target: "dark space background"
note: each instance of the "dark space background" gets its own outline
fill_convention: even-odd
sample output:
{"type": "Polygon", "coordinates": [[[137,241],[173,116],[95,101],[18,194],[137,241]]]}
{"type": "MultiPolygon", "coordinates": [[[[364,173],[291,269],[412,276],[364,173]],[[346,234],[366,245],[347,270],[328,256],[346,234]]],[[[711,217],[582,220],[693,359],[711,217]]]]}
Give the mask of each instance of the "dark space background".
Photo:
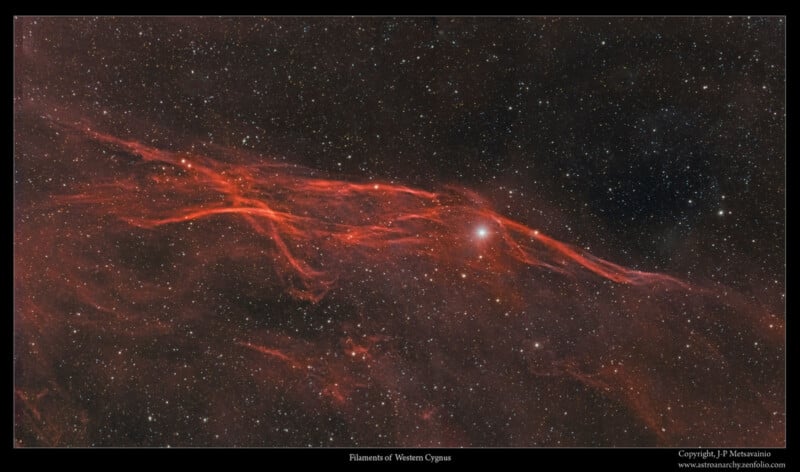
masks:
{"type": "MultiPolygon", "coordinates": [[[[785,19],[779,18],[68,18],[19,17],[14,19],[15,207],[15,429],[18,446],[97,445],[418,446],[783,445],[784,391],[783,327],[785,287],[785,19]],[[395,262],[385,279],[353,278],[316,304],[292,299],[275,280],[262,289],[241,289],[274,276],[256,263],[214,266],[174,263],[172,246],[199,244],[176,227],[147,237],[140,255],[119,242],[111,222],[86,210],[54,211],[52,196],[75,194],[78,184],[114,181],[129,172],[125,163],[103,164],[108,147],[73,130],[75,124],[158,149],[181,152],[211,145],[301,166],[328,180],[356,182],[381,181],[432,192],[451,184],[478,192],[495,212],[607,260],[635,270],[665,273],[705,289],[705,295],[614,288],[588,277],[564,282],[545,276],[533,284],[509,276],[501,291],[522,294],[522,312],[537,319],[498,327],[497,310],[477,288],[444,281],[429,293],[397,290],[401,281],[427,271],[428,265],[395,262]],[[316,392],[325,391],[235,342],[272,347],[290,358],[319,358],[351,336],[373,336],[382,329],[395,341],[376,341],[373,362],[386,377],[326,360],[327,377],[352,381],[345,405],[314,405],[316,392]],[[128,262],[138,279],[187,281],[174,299],[142,302],[126,311],[127,326],[98,317],[81,326],[80,342],[70,337],[72,315],[102,304],[94,294],[134,281],[110,270],[102,283],[80,272],[102,249],[104,257],[128,262]],[[625,381],[615,382],[595,360],[627,335],[668,354],[699,332],[695,362],[682,370],[621,341],[619,350],[632,368],[625,381]],[[546,358],[523,361],[549,367],[534,382],[493,349],[535,340],[555,345],[546,358]],[[459,301],[477,316],[470,323],[430,322],[430,313],[446,313],[441,300],[459,301]],[[713,367],[722,371],[701,388],[681,384],[713,367]],[[224,366],[198,355],[209,350],[238,360],[224,366]],[[668,421],[667,398],[686,405],[673,424],[668,421]],[[327,318],[339,327],[308,333],[300,329],[327,318]],[[488,380],[470,369],[489,363],[500,377],[488,380]],[[393,309],[407,313],[408,325],[384,318],[393,309]],[[265,362],[274,371],[256,379],[247,373],[265,362]],[[740,405],[743,419],[714,421],[740,405]],[[199,287],[214,287],[214,299],[197,299],[199,287]],[[537,311],[568,322],[557,329],[537,311]],[[534,323],[538,338],[516,337],[534,323]],[[157,322],[167,327],[157,335],[147,331],[157,322]],[[175,270],[152,269],[166,259],[175,270]],[[653,320],[632,323],[636,312],[653,320]],[[126,377],[125,388],[108,379],[126,377]],[[482,395],[469,397],[477,384],[482,395]]],[[[221,234],[231,221],[203,228],[209,234],[221,234]]],[[[121,290],[109,299],[131,299],[121,290]]]]}

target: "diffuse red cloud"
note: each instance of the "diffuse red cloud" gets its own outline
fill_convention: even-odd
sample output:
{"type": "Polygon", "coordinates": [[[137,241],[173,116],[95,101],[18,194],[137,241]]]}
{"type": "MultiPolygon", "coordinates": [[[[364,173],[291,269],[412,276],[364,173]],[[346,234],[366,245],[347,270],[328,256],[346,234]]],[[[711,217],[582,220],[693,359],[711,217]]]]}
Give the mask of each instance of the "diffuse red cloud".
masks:
{"type": "MultiPolygon", "coordinates": [[[[99,155],[92,166],[115,165],[113,173],[101,170],[21,212],[38,216],[19,225],[16,234],[15,311],[17,423],[24,433],[18,444],[199,444],[305,445],[313,433],[285,438],[283,428],[264,430],[269,420],[249,426],[234,418],[264,416],[281,404],[320,416],[343,418],[345,434],[329,445],[615,445],[752,444],[750,431],[759,431],[758,444],[779,445],[783,439],[783,379],[773,374],[782,367],[783,318],[736,295],[694,285],[669,275],[629,269],[602,259],[498,213],[477,193],[457,186],[425,191],[385,181],[354,182],[327,178],[312,170],[216,147],[202,152],[170,151],[85,127],[57,125],[70,139],[69,151],[99,155]],[[209,399],[193,408],[230,421],[209,420],[207,436],[179,440],[150,435],[145,439],[100,431],[113,404],[127,398],[126,413],[151,402],[151,394],[132,393],[134,385],[155,383],[170,406],[187,397],[209,399]],[[744,429],[695,418],[718,414],[731,405],[748,413],[738,420],[744,429]],[[217,387],[182,389],[192,379],[208,379],[213,371],[217,387]]],[[[181,425],[185,418],[163,406],[171,425],[181,425]]]]}

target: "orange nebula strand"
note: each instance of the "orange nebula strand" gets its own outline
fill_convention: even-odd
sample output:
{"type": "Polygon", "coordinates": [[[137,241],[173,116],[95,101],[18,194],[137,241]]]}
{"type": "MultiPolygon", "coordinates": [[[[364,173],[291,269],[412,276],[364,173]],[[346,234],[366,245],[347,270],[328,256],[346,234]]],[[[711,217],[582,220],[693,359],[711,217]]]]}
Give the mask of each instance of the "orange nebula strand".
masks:
{"type": "Polygon", "coordinates": [[[246,342],[237,342],[236,344],[275,358],[282,361],[294,369],[299,369],[302,367],[300,363],[280,350],[267,347],[246,342]]]}
{"type": "Polygon", "coordinates": [[[208,157],[165,151],[138,142],[84,129],[84,133],[98,143],[119,148],[144,160],[163,164],[179,172],[172,178],[152,177],[143,184],[133,179],[98,186],[67,198],[74,202],[110,203],[116,216],[132,225],[151,229],[161,226],[217,217],[240,217],[260,236],[273,242],[276,260],[283,264],[289,292],[298,298],[313,301],[323,298],[356,257],[377,261],[390,257],[417,254],[450,266],[463,266],[463,251],[471,244],[485,253],[492,266],[475,266],[476,270],[510,270],[512,261],[572,276],[581,275],[576,266],[616,283],[637,285],[660,284],[689,289],[686,283],[667,275],[633,270],[608,262],[492,211],[480,195],[470,190],[449,186],[442,192],[431,192],[388,183],[357,183],[306,176],[300,167],[220,161],[208,157]],[[473,231],[464,225],[472,221],[484,229],[484,236],[475,238],[473,231]],[[165,199],[165,195],[176,195],[174,199],[165,199]]]}

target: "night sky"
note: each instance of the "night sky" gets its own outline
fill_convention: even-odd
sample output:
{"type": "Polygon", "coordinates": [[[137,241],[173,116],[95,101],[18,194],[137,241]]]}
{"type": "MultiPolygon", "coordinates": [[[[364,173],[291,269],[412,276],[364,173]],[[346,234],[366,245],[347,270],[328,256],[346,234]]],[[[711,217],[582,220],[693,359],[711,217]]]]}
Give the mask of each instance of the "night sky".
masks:
{"type": "Polygon", "coordinates": [[[783,446],[785,442],[785,20],[781,18],[72,18],[16,17],[14,23],[14,406],[16,446],[408,446],[672,446],[783,446]]]}

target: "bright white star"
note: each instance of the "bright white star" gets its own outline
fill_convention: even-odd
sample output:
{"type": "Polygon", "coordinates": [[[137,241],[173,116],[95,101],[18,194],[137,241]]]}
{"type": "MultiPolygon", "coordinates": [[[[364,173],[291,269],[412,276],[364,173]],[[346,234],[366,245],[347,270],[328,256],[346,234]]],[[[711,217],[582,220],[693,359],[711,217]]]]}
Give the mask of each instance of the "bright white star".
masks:
{"type": "Polygon", "coordinates": [[[489,232],[487,228],[482,226],[477,228],[476,233],[479,238],[484,238],[488,236],[489,232]]]}

